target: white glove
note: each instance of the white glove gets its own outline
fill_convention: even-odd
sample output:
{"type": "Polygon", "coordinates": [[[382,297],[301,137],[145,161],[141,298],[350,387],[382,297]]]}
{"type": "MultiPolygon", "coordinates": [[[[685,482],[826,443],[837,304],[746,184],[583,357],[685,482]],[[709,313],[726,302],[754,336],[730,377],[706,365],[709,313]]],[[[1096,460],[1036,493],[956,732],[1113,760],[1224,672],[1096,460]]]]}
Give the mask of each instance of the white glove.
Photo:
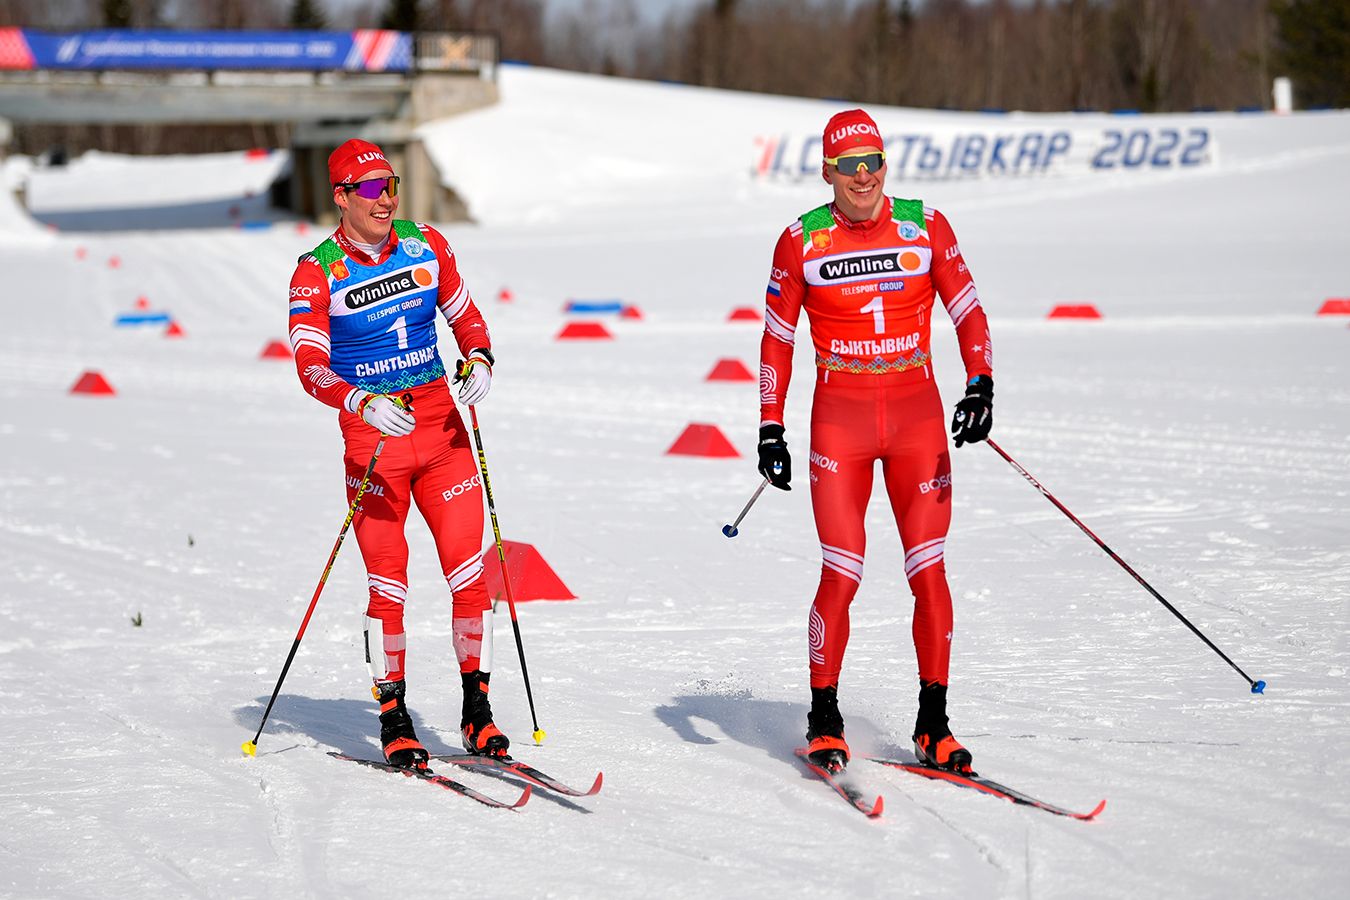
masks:
{"type": "Polygon", "coordinates": [[[460,402],[466,405],[476,405],[486,397],[491,383],[491,370],[494,360],[490,350],[480,348],[471,351],[467,359],[459,363],[456,378],[460,383],[458,395],[460,402]]]}
{"type": "Polygon", "coordinates": [[[363,402],[359,412],[364,421],[384,434],[397,437],[407,436],[415,429],[416,422],[413,416],[401,406],[391,396],[369,394],[363,402]]]}

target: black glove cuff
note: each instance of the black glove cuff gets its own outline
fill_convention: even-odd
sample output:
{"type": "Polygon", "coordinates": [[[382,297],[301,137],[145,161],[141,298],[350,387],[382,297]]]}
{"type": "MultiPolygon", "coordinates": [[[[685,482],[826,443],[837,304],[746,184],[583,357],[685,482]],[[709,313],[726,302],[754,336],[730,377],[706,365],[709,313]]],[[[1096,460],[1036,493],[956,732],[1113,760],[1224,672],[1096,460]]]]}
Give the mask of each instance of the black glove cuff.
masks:
{"type": "Polygon", "coordinates": [[[968,382],[966,389],[965,396],[976,396],[988,401],[992,401],[993,397],[993,381],[991,376],[982,374],[975,377],[968,382]]]}
{"type": "Polygon", "coordinates": [[[785,443],[784,439],[785,429],[783,425],[769,423],[761,426],[759,430],[759,442],[761,445],[765,443],[785,443]]]}
{"type": "Polygon", "coordinates": [[[490,367],[495,366],[495,358],[489,348],[473,348],[469,354],[470,356],[476,353],[482,355],[487,361],[490,367]]]}

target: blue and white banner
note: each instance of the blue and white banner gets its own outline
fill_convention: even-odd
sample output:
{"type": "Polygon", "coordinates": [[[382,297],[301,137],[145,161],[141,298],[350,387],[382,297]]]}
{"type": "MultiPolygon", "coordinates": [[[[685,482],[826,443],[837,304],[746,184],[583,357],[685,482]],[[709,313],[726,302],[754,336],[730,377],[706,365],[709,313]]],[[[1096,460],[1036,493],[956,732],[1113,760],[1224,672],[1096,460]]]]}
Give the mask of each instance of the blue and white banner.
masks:
{"type": "MultiPolygon", "coordinates": [[[[951,128],[943,127],[890,134],[882,127],[890,176],[918,180],[1098,172],[1147,169],[1157,171],[1200,168],[1215,163],[1216,151],[1209,128],[1192,120],[1172,125],[1126,118],[1104,126],[951,128]]],[[[752,177],[762,180],[789,181],[820,178],[823,146],[819,135],[781,134],[755,137],[752,177]]]]}
{"type": "Polygon", "coordinates": [[[285,31],[281,32],[197,32],[146,30],[110,30],[64,33],[49,33],[27,29],[0,28],[0,68],[98,70],[102,69],[265,70],[340,70],[379,72],[405,72],[412,68],[412,35],[386,30],[359,30],[352,32],[285,31]]]}

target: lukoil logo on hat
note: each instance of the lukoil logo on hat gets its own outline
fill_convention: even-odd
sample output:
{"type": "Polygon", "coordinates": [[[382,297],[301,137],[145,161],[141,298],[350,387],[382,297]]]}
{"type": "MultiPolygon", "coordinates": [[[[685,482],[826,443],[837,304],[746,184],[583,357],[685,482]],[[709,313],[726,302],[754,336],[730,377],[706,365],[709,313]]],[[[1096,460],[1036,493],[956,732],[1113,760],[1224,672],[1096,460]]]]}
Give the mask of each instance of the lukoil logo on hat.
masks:
{"type": "Polygon", "coordinates": [[[884,150],[883,140],[873,119],[863,109],[853,109],[838,113],[831,118],[824,129],[823,138],[823,155],[828,158],[834,158],[854,147],[871,146],[884,150]]]}
{"type": "Polygon", "coordinates": [[[328,160],[328,166],[331,185],[352,184],[360,181],[370,173],[381,170],[393,172],[393,168],[380,147],[372,143],[357,139],[350,139],[333,151],[328,160]]]}

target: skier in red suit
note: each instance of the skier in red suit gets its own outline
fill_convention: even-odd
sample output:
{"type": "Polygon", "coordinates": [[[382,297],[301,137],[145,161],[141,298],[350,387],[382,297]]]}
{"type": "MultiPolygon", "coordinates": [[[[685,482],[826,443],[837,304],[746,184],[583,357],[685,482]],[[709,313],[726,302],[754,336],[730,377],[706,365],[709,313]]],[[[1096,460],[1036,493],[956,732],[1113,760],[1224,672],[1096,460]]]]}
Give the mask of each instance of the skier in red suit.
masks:
{"type": "Polygon", "coordinates": [[[430,528],[452,597],[452,644],[458,660],[464,696],[460,731],[469,753],[502,756],[510,743],[494,723],[487,696],[492,654],[492,618],[481,558],[484,519],[481,480],[465,426],[451,396],[437,346],[436,317],[445,317],[465,362],[458,396],[465,405],[481,403],[489,390],[494,359],[487,327],[457,269],[456,259],[443,236],[432,227],[398,219],[398,180],[379,146],[351,139],[331,154],[328,163],[334,201],[342,213],[337,231],[301,259],[290,283],[290,336],[300,381],[310,394],[338,411],[344,442],[348,501],[353,499],[381,435],[387,440],[353,525],[367,570],[369,599],[365,619],[366,656],[380,708],[381,744],[389,764],[425,768],[429,755],[416,736],[406,705],[404,607],[407,594],[408,549],[403,526],[414,502],[430,528]]]}
{"type": "Polygon", "coordinates": [[[861,582],[865,552],[864,517],[878,460],[905,553],[905,572],[915,599],[913,630],[920,679],[919,708],[913,739],[919,760],[949,770],[970,771],[972,756],[950,733],[946,708],[953,615],[942,552],[951,517],[952,476],[942,407],[930,360],[930,326],[935,299],[940,297],[956,329],[968,383],[951,425],[957,447],[987,438],[992,420],[992,353],[986,316],[950,225],[942,214],[919,201],[891,198],[883,193],[887,173],[882,135],[867,112],[849,109],[832,117],[824,130],[822,176],[833,187],[834,201],[804,214],[783,232],[776,245],[766,299],[765,329],[761,341],[759,470],[775,487],[790,490],[791,460],[785,439],[783,408],[790,379],[795,332],[802,309],[806,312],[815,349],[816,383],[811,416],[809,476],[813,510],[823,556],[820,582],[808,619],[811,702],[807,735],[811,759],[831,770],[843,769],[850,757],[836,695],[849,631],[849,607],[861,582]]]}

